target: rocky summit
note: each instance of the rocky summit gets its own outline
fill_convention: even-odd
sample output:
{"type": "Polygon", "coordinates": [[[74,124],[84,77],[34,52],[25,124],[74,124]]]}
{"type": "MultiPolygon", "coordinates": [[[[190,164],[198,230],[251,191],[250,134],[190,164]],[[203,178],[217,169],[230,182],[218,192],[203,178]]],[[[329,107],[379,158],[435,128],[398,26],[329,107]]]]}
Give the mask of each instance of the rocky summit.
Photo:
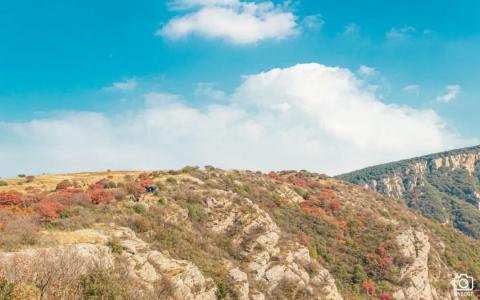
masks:
{"type": "MultiPolygon", "coordinates": [[[[396,199],[411,189],[403,183],[382,194],[368,188],[316,173],[288,171],[265,173],[257,172],[187,167],[178,171],[85,173],[60,175],[28,176],[2,181],[0,189],[0,299],[329,299],[333,300],[348,299],[456,299],[453,286],[455,276],[459,274],[480,274],[480,242],[462,234],[449,223],[423,217],[396,199]]],[[[430,187],[428,173],[456,172],[475,177],[478,168],[445,167],[448,160],[443,157],[438,168],[434,169],[429,162],[417,162],[424,175],[416,181],[430,187]]]]}

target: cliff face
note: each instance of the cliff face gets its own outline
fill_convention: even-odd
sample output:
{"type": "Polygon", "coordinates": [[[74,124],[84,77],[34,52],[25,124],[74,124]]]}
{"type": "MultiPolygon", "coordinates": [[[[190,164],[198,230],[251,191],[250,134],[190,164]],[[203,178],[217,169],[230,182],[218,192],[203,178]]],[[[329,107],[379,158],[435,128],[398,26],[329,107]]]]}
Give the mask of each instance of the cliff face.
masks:
{"type": "Polygon", "coordinates": [[[480,146],[437,154],[369,168],[338,176],[341,179],[354,183],[395,198],[404,199],[409,206],[420,211],[426,216],[437,220],[443,223],[451,223],[466,234],[480,239],[480,146]]]}
{"type": "Polygon", "coordinates": [[[0,299],[7,299],[239,299],[328,299],[332,300],[369,298],[382,299],[453,299],[451,281],[456,273],[480,274],[480,253],[468,250],[480,247],[480,242],[469,239],[451,228],[429,220],[409,210],[395,200],[375,192],[318,174],[303,172],[285,172],[265,174],[243,171],[227,171],[211,168],[204,170],[191,168],[181,171],[119,174],[113,173],[56,176],[54,182],[83,181],[77,188],[55,191],[51,187],[52,178],[38,177],[33,182],[9,181],[9,186],[0,189],[0,198],[16,204],[0,204],[0,299]],[[137,184],[157,187],[154,193],[133,189],[137,184]],[[15,193],[3,194],[5,188],[21,190],[22,198],[14,197],[15,193]],[[111,193],[116,197],[99,199],[97,193],[106,197],[111,193]]]}

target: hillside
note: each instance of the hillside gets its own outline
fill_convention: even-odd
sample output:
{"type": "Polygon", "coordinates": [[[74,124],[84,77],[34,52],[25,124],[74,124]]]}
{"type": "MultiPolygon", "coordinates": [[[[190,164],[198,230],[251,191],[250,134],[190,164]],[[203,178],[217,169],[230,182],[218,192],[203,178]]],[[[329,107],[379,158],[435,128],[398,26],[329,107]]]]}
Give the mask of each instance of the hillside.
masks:
{"type": "Polygon", "coordinates": [[[442,223],[450,223],[466,234],[480,240],[480,146],[476,146],[392,163],[372,167],[338,176],[339,179],[366,186],[371,189],[393,197],[404,199],[409,207],[419,211],[425,216],[436,220],[442,223]]]}
{"type": "Polygon", "coordinates": [[[227,171],[209,167],[202,169],[189,167],[179,171],[88,173],[16,178],[4,181],[0,189],[0,299],[317,299],[453,299],[451,281],[456,273],[480,274],[480,243],[461,234],[451,227],[419,216],[394,199],[336,179],[313,173],[288,171],[268,174],[246,171],[227,171]]]}

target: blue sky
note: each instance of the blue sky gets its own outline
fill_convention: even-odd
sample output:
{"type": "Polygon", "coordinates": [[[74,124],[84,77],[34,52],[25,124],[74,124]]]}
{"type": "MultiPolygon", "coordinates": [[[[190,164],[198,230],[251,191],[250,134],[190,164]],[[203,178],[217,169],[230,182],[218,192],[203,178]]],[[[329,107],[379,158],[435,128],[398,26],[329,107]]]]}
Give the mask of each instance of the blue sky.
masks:
{"type": "MultiPolygon", "coordinates": [[[[25,161],[25,165],[11,163],[2,176],[25,172],[61,172],[93,167],[160,168],[175,167],[185,164],[216,163],[224,167],[271,169],[289,167],[336,173],[365,165],[478,142],[480,95],[480,2],[474,0],[452,1],[296,1],[282,2],[225,0],[125,1],[55,1],[18,1],[2,1],[0,9],[0,107],[1,151],[6,161],[18,160],[25,161]],[[374,101],[418,112],[433,111],[439,137],[409,152],[410,144],[400,145],[397,151],[379,144],[380,152],[365,160],[353,157],[352,163],[341,166],[328,165],[324,169],[321,160],[290,163],[294,158],[287,155],[263,165],[261,154],[267,149],[259,149],[255,160],[216,159],[193,149],[204,147],[211,135],[196,137],[203,142],[191,145],[193,154],[185,153],[178,157],[176,149],[164,154],[164,160],[157,160],[138,149],[134,152],[151,159],[138,163],[123,163],[134,154],[117,157],[102,165],[104,153],[93,151],[88,155],[73,154],[62,159],[48,154],[50,147],[70,149],[63,144],[39,142],[44,136],[30,128],[31,136],[25,128],[39,123],[51,125],[60,120],[83,128],[68,117],[91,113],[115,128],[120,116],[134,114],[133,119],[149,109],[148,95],[172,96],[176,100],[168,100],[201,113],[216,105],[230,108],[240,103],[243,113],[254,113],[259,120],[265,120],[258,106],[243,107],[246,95],[238,92],[245,84],[245,76],[259,74],[277,68],[284,70],[307,63],[349,70],[362,85],[361,91],[374,93],[374,101]],[[39,158],[28,151],[39,148],[39,158]],[[34,164],[41,156],[44,164],[34,164]],[[233,22],[222,24],[224,17],[233,22]]],[[[328,141],[313,133],[304,139],[308,145],[328,141]]],[[[322,119],[318,128],[339,128],[322,119]]],[[[176,132],[175,142],[194,137],[176,132]]],[[[280,140],[273,140],[264,147],[280,146],[280,140]]],[[[305,119],[301,113],[292,114],[291,119],[305,119]]],[[[317,68],[318,81],[326,77],[317,68]]],[[[147,143],[141,146],[160,147],[158,143],[147,143]]],[[[247,115],[239,124],[251,121],[247,115]]],[[[326,97],[319,91],[318,102],[326,97]]],[[[252,96],[263,102],[262,94],[252,96]]],[[[300,80],[304,75],[292,71],[300,80]]],[[[284,92],[304,94],[302,90],[284,92]]],[[[317,125],[303,124],[308,129],[317,125]]],[[[112,141],[113,146],[120,147],[117,141],[112,141]]],[[[343,107],[340,98],[337,110],[343,107]]],[[[359,145],[362,151],[372,150],[359,145]]],[[[203,124],[193,124],[192,130],[203,124]]],[[[160,119],[166,111],[159,111],[160,119]]],[[[161,134],[152,138],[163,139],[161,134]]]]}

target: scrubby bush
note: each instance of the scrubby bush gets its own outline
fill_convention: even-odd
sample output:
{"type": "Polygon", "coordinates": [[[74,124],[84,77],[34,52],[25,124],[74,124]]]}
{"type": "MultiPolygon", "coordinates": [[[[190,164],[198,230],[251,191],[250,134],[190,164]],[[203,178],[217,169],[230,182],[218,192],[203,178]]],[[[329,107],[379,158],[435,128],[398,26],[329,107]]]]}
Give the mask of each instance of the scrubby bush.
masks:
{"type": "Polygon", "coordinates": [[[112,191],[108,190],[101,189],[97,189],[89,192],[89,195],[90,199],[93,204],[108,204],[112,201],[114,197],[114,193],[112,191]]]}
{"type": "Polygon", "coordinates": [[[41,217],[47,217],[45,218],[55,219],[59,217],[61,212],[64,208],[65,207],[61,204],[55,201],[45,201],[39,203],[36,208],[38,213],[41,217]]]}
{"type": "Polygon", "coordinates": [[[39,221],[32,217],[18,217],[13,219],[8,222],[0,233],[0,248],[11,251],[12,250],[20,248],[22,246],[33,245],[37,242],[38,238],[38,233],[41,228],[38,222],[39,221]]]}
{"type": "Polygon", "coordinates": [[[187,206],[188,211],[190,220],[193,222],[200,222],[205,221],[208,217],[208,215],[202,205],[198,204],[194,204],[188,203],[187,206]]]}
{"type": "Polygon", "coordinates": [[[0,194],[0,205],[13,205],[20,204],[23,200],[23,195],[18,192],[14,190],[10,190],[12,191],[1,191],[0,194]]]}
{"type": "Polygon", "coordinates": [[[107,242],[107,246],[111,249],[112,253],[117,254],[121,254],[123,251],[123,247],[122,247],[120,239],[116,237],[113,237],[107,242]]]}
{"type": "Polygon", "coordinates": [[[142,214],[142,215],[146,213],[147,211],[146,207],[144,207],[146,206],[140,203],[136,203],[138,204],[133,205],[133,207],[132,207],[135,213],[142,214]]]}
{"type": "Polygon", "coordinates": [[[68,180],[63,180],[56,185],[56,189],[57,191],[59,190],[63,190],[67,189],[71,187],[73,187],[73,183],[68,180]]]}
{"type": "Polygon", "coordinates": [[[5,180],[0,180],[0,187],[3,186],[8,186],[8,182],[4,181],[5,180]]]}

